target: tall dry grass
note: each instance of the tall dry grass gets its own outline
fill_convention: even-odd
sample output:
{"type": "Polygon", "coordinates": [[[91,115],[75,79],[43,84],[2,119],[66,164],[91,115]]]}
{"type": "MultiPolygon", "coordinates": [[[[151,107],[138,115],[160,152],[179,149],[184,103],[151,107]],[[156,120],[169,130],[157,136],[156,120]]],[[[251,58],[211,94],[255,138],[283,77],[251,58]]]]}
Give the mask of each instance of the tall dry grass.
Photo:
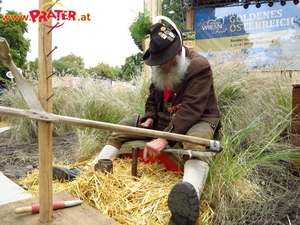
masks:
{"type": "MultiPolygon", "coordinates": [[[[82,79],[84,83],[80,83],[75,87],[65,87],[59,77],[54,77],[53,82],[52,112],[56,114],[87,119],[110,123],[118,123],[121,119],[134,113],[143,114],[145,101],[148,91],[149,81],[141,77],[135,81],[135,85],[133,88],[123,87],[117,88],[103,84],[95,84],[86,79],[82,79]]],[[[53,123],[53,135],[56,136],[68,133],[75,132],[79,137],[81,155],[80,160],[84,160],[99,152],[111,132],[104,130],[77,127],[61,124],[53,123]]],[[[14,117],[6,117],[7,122],[13,126],[11,132],[14,140],[25,143],[31,142],[37,139],[38,133],[38,128],[37,121],[14,117]]],[[[29,109],[16,88],[12,87],[1,97],[2,105],[22,109],[29,109]]],[[[37,80],[29,80],[35,90],[37,93],[37,80]]]]}
{"type": "Polygon", "coordinates": [[[290,76],[285,73],[270,71],[243,72],[245,67],[237,58],[223,64],[215,63],[214,69],[216,90],[222,115],[222,146],[224,150],[211,161],[211,170],[204,194],[210,199],[215,210],[214,224],[265,224],[268,220],[272,225],[291,212],[288,206],[284,207],[283,202],[285,198],[295,200],[291,205],[296,205],[298,193],[289,191],[289,181],[282,185],[283,182],[273,183],[272,179],[278,180],[279,175],[273,179],[273,174],[281,174],[286,181],[290,175],[289,171],[283,169],[278,162],[293,159],[299,160],[299,148],[290,144],[289,136],[290,130],[292,107],[292,84],[299,82],[299,76],[290,76]],[[262,177],[262,171],[266,171],[266,175],[262,177]],[[274,185],[275,185],[278,192],[274,193],[274,185]],[[280,197],[275,194],[279,193],[280,197]]]}

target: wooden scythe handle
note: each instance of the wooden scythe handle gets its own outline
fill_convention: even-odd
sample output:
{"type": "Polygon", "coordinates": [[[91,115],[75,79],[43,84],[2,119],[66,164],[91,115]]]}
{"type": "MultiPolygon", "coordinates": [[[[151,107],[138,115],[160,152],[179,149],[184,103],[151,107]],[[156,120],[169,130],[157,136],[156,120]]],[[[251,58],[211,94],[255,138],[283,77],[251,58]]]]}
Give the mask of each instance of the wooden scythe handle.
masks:
{"type": "Polygon", "coordinates": [[[123,133],[135,135],[139,136],[143,136],[155,138],[162,138],[182,142],[187,142],[201,145],[206,146],[210,146],[211,140],[206,139],[192,136],[173,133],[166,132],[155,130],[136,127],[132,127],[118,124],[114,124],[97,121],[90,120],[78,118],[65,116],[43,112],[34,111],[18,109],[0,106],[0,114],[25,118],[28,118],[36,120],[56,123],[60,123],[70,125],[86,127],[94,128],[123,133]]]}

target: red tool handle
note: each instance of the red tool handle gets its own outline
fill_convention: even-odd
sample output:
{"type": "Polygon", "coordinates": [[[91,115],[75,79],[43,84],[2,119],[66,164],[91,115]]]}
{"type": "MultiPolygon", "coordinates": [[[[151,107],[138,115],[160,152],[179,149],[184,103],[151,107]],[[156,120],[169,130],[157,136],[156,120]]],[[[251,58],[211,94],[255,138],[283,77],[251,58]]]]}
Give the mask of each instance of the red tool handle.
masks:
{"type": "MultiPolygon", "coordinates": [[[[25,207],[16,208],[15,211],[16,214],[29,213],[27,212],[35,213],[39,213],[40,206],[38,205],[40,204],[33,204],[33,205],[25,207]]],[[[57,201],[59,202],[54,202],[53,204],[53,208],[54,210],[64,208],[65,206],[65,202],[63,201],[57,201]]]]}

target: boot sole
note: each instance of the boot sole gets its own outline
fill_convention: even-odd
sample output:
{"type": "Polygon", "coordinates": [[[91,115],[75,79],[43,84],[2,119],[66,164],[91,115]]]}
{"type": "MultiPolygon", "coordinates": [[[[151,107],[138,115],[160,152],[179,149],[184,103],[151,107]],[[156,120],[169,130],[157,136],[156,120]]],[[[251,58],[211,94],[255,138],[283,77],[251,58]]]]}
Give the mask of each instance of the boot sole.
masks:
{"type": "Polygon", "coordinates": [[[169,224],[170,225],[195,225],[199,216],[199,201],[196,190],[195,189],[190,183],[186,182],[181,182],[174,185],[168,197],[168,206],[172,214],[169,224]]]}

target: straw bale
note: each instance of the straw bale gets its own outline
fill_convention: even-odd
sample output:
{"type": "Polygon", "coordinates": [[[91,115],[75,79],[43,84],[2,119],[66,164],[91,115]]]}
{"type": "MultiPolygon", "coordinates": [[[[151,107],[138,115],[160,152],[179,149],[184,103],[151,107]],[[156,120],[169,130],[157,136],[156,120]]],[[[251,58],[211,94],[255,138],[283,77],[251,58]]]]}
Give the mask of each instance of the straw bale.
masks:
{"type": "MultiPolygon", "coordinates": [[[[83,200],[86,203],[122,224],[127,225],[145,224],[149,225],[168,224],[171,214],[167,206],[167,199],[170,191],[174,184],[182,180],[182,174],[166,171],[163,165],[155,163],[153,164],[138,163],[138,174],[136,177],[131,175],[131,159],[116,159],[113,163],[113,173],[103,173],[98,171],[94,171],[93,167],[81,172],[79,177],[70,182],[61,183],[57,181],[53,181],[53,192],[65,192],[83,200]]],[[[35,170],[19,181],[19,184],[25,188],[34,195],[38,195],[38,170],[35,170]]],[[[200,217],[197,224],[206,225],[212,224],[214,214],[207,201],[203,196],[201,199],[201,210],[200,217]]],[[[81,167],[84,163],[72,165],[70,167],[81,167]]]]}

